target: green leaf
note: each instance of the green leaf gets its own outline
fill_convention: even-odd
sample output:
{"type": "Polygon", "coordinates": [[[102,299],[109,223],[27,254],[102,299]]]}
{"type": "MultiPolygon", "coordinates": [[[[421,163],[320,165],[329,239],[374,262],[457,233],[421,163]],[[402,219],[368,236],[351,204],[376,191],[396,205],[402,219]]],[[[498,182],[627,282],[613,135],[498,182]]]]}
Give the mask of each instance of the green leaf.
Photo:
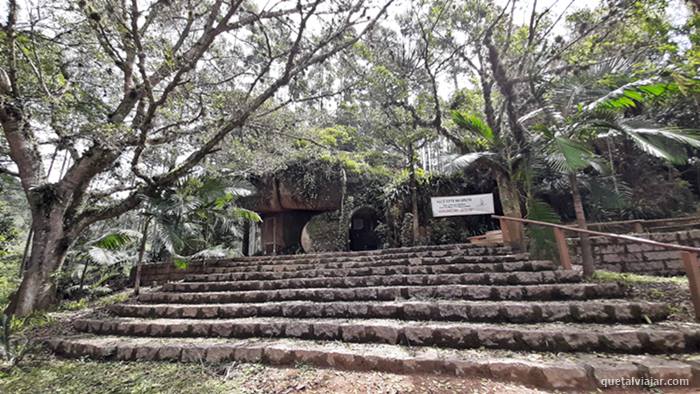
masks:
{"type": "Polygon", "coordinates": [[[564,158],[565,168],[561,168],[570,172],[579,170],[587,167],[591,165],[594,157],[593,153],[580,143],[570,139],[557,136],[559,137],[554,137],[554,146],[557,152],[564,158]]]}
{"type": "Polygon", "coordinates": [[[120,229],[107,233],[95,240],[87,243],[90,245],[99,248],[109,250],[115,250],[123,248],[140,239],[142,235],[140,232],[134,230],[120,229]]]}
{"type": "Polygon", "coordinates": [[[633,127],[623,123],[611,125],[617,130],[623,133],[635,143],[639,148],[645,152],[668,161],[675,164],[682,164],[686,162],[688,158],[684,145],[688,145],[696,148],[700,147],[700,134],[695,130],[687,130],[672,128],[633,127]]]}
{"type": "Polygon", "coordinates": [[[175,258],[174,260],[173,258],[173,263],[176,268],[182,270],[184,270],[188,268],[189,264],[187,260],[180,258],[175,258]]]}
{"type": "Polygon", "coordinates": [[[233,211],[234,215],[236,216],[252,222],[262,222],[262,220],[258,213],[255,212],[247,209],[237,207],[233,211]]]}
{"type": "Polygon", "coordinates": [[[585,106],[583,111],[591,111],[597,108],[607,108],[620,109],[636,107],[638,102],[644,101],[648,96],[657,97],[662,95],[669,91],[677,90],[677,84],[668,82],[661,81],[657,78],[647,78],[649,79],[638,80],[624,85],[612,91],[600,98],[585,106]]]}
{"type": "Polygon", "coordinates": [[[475,115],[461,112],[455,110],[451,112],[452,120],[460,127],[476,135],[485,139],[491,143],[495,137],[492,130],[482,119],[475,115]]]}

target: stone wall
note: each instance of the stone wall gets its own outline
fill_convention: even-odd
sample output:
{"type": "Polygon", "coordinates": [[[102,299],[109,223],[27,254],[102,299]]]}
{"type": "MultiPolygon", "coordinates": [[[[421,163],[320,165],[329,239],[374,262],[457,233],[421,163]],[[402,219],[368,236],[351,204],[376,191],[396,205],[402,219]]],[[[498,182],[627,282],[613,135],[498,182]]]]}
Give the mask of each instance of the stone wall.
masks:
{"type": "MultiPolygon", "coordinates": [[[[201,262],[192,262],[188,264],[187,268],[180,268],[171,263],[156,263],[144,264],[141,275],[141,282],[142,286],[150,286],[154,284],[162,284],[169,281],[176,281],[184,279],[185,276],[189,274],[197,274],[206,273],[206,266],[201,262]]],[[[135,275],[135,269],[131,269],[130,282],[133,286],[135,275]]]]}
{"type": "MultiPolygon", "coordinates": [[[[618,272],[626,272],[659,275],[680,275],[685,274],[680,257],[680,253],[659,247],[622,240],[612,239],[604,237],[591,237],[593,249],[595,269],[618,272]]],[[[674,232],[633,234],[636,236],[662,242],[700,247],[700,230],[687,230],[674,232]]],[[[581,254],[577,239],[569,239],[570,251],[575,264],[580,264],[581,254]]]]}

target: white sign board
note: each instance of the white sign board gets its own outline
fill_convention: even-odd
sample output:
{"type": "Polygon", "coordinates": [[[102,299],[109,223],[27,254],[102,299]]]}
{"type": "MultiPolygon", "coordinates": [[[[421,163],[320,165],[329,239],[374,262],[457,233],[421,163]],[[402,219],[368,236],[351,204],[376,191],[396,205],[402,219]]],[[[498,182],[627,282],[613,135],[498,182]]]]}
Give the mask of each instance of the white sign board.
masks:
{"type": "Polygon", "coordinates": [[[431,202],[433,217],[457,216],[468,215],[472,215],[495,214],[494,207],[493,194],[480,194],[476,195],[453,196],[439,197],[432,197],[431,202]]]}

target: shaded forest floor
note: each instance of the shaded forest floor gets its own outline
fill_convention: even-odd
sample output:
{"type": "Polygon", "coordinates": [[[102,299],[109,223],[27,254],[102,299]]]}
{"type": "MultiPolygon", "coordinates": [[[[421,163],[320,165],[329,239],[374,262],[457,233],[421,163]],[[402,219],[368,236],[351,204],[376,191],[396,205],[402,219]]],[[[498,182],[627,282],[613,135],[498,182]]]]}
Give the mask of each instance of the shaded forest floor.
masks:
{"type": "MultiPolygon", "coordinates": [[[[59,359],[49,354],[42,353],[33,356],[11,372],[0,376],[0,393],[33,394],[56,393],[170,393],[174,394],[227,393],[277,393],[281,394],[304,393],[313,394],[336,393],[455,393],[506,394],[520,394],[549,393],[549,391],[535,389],[512,383],[498,382],[486,379],[423,375],[402,375],[374,372],[353,372],[314,368],[306,365],[284,368],[253,364],[236,363],[224,365],[182,364],[163,362],[103,362],[59,359]]],[[[688,389],[641,389],[632,388],[607,390],[606,393],[691,393],[696,391],[688,389]]]]}
{"type": "Polygon", "coordinates": [[[303,365],[290,368],[278,368],[255,364],[206,365],[147,362],[102,362],[58,359],[47,354],[28,361],[0,379],[0,392],[11,393],[160,393],[351,393],[541,393],[545,392],[514,384],[495,382],[483,379],[462,379],[439,376],[408,376],[383,373],[365,373],[318,369],[303,365]]]}
{"type": "Polygon", "coordinates": [[[695,322],[694,309],[692,305],[687,277],[683,276],[678,276],[666,277],[646,275],[640,275],[628,273],[619,273],[603,271],[596,271],[592,281],[597,282],[617,282],[622,283],[627,287],[626,294],[626,299],[633,300],[655,302],[662,302],[668,304],[669,308],[669,315],[668,320],[675,321],[695,322]]]}

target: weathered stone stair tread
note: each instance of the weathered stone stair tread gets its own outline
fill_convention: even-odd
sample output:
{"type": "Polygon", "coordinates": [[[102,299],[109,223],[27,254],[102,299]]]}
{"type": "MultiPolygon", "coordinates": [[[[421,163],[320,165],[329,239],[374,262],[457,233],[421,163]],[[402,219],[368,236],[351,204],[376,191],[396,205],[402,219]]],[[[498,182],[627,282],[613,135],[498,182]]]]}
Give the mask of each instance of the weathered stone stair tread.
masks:
{"type": "Polygon", "coordinates": [[[413,266],[405,264],[399,265],[379,265],[357,268],[337,268],[305,269],[277,272],[270,270],[264,270],[249,272],[234,272],[199,274],[193,274],[185,277],[185,281],[217,281],[262,280],[275,280],[295,278],[314,278],[359,276],[413,274],[446,274],[469,273],[501,272],[554,270],[559,267],[550,261],[520,261],[516,262],[492,263],[419,265],[413,266]]]}
{"type": "Polygon", "coordinates": [[[541,271],[535,272],[519,271],[504,273],[469,273],[465,274],[413,275],[404,275],[384,276],[380,275],[325,278],[305,278],[273,280],[230,281],[210,282],[184,282],[170,283],[163,285],[163,291],[215,291],[238,290],[264,290],[290,288],[330,287],[337,288],[383,286],[408,285],[442,285],[465,284],[511,285],[520,284],[535,284],[580,282],[581,278],[581,273],[577,271],[541,271]]]}
{"type": "Polygon", "coordinates": [[[561,284],[503,286],[468,285],[415,286],[370,287],[354,288],[324,288],[286,289],[259,291],[199,292],[160,292],[144,293],[139,296],[139,301],[146,303],[224,303],[308,300],[319,302],[344,301],[392,301],[400,299],[451,299],[474,300],[539,300],[543,301],[556,300],[578,300],[604,298],[618,298],[624,296],[624,287],[616,283],[597,284],[593,283],[567,283],[561,284]]]}
{"type": "Polygon", "coordinates": [[[126,317],[107,320],[91,319],[79,319],[74,322],[75,328],[83,332],[105,335],[126,335],[160,337],[222,337],[227,338],[280,337],[367,343],[399,344],[413,346],[433,346],[463,349],[468,348],[486,348],[558,352],[605,352],[639,354],[644,353],[688,353],[700,351],[700,325],[659,325],[653,329],[648,325],[630,325],[562,324],[558,323],[542,324],[501,325],[470,323],[416,322],[375,319],[354,320],[350,319],[315,319],[255,318],[203,320],[199,319],[147,319],[126,317]]]}
{"type": "Polygon", "coordinates": [[[165,360],[189,362],[263,362],[279,365],[295,365],[300,363],[321,367],[414,374],[435,373],[513,381],[534,386],[552,389],[594,389],[601,386],[601,379],[614,378],[687,379],[694,388],[700,386],[700,370],[695,362],[680,358],[672,359],[644,356],[634,356],[556,355],[482,350],[460,350],[390,345],[320,342],[285,339],[250,339],[242,340],[205,338],[133,338],[110,336],[97,337],[85,335],[76,337],[48,340],[49,346],[60,354],[74,357],[89,356],[98,359],[133,360],[165,360]]]}
{"type": "Polygon", "coordinates": [[[666,304],[643,302],[630,302],[622,300],[597,300],[593,301],[544,302],[480,301],[409,301],[387,302],[333,302],[319,303],[295,301],[240,304],[116,304],[111,307],[112,311],[121,316],[183,318],[231,318],[261,316],[274,316],[304,318],[385,318],[407,320],[435,320],[481,322],[510,322],[514,323],[551,322],[641,323],[647,320],[656,321],[666,318],[668,313],[666,304]]]}
{"type": "Polygon", "coordinates": [[[251,270],[256,270],[260,267],[270,270],[292,270],[314,268],[355,268],[373,266],[405,264],[416,265],[490,263],[524,261],[529,261],[529,255],[525,253],[496,255],[463,255],[458,253],[452,254],[442,253],[420,254],[416,253],[380,256],[364,256],[351,258],[339,257],[316,259],[309,258],[277,261],[272,260],[232,261],[227,260],[197,261],[196,264],[200,264],[212,269],[223,269],[227,272],[238,272],[251,270]]]}
{"type": "Polygon", "coordinates": [[[478,246],[471,244],[450,244],[448,245],[432,245],[382,249],[365,251],[328,252],[286,255],[274,255],[238,257],[223,259],[218,259],[214,261],[248,262],[249,261],[278,261],[301,260],[318,260],[326,258],[340,258],[373,257],[381,258],[389,255],[399,255],[422,254],[426,255],[431,253],[440,254],[445,253],[450,254],[473,255],[499,255],[513,253],[509,247],[496,247],[478,246]]]}
{"type": "Polygon", "coordinates": [[[267,264],[227,265],[223,263],[218,264],[201,262],[194,262],[197,264],[198,274],[235,273],[264,272],[284,272],[306,270],[333,269],[360,269],[390,266],[425,266],[455,264],[468,264],[481,265],[503,263],[539,262],[543,260],[530,260],[526,255],[503,255],[501,256],[469,256],[423,257],[413,257],[390,259],[373,259],[365,261],[345,260],[330,262],[311,262],[275,264],[267,264]]]}

